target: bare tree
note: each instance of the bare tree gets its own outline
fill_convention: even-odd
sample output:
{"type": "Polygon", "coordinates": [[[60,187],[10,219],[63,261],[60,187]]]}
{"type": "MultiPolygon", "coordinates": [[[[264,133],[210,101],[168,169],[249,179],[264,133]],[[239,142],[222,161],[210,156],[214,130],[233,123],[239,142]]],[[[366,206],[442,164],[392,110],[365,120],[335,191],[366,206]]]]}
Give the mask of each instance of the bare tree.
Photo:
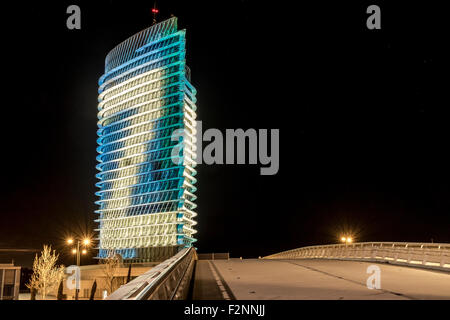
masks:
{"type": "Polygon", "coordinates": [[[56,265],[59,256],[55,250],[51,251],[51,246],[44,245],[43,249],[39,258],[37,253],[33,265],[33,274],[27,286],[29,288],[32,290],[34,289],[41,294],[43,300],[45,300],[47,296],[50,292],[54,291],[60,282],[63,278],[64,274],[64,267],[56,265]]]}
{"type": "Polygon", "coordinates": [[[118,268],[120,267],[121,261],[120,257],[117,255],[113,255],[103,260],[102,259],[103,268],[103,272],[105,276],[105,280],[108,291],[108,295],[115,291],[116,287],[115,279],[118,268]]]}

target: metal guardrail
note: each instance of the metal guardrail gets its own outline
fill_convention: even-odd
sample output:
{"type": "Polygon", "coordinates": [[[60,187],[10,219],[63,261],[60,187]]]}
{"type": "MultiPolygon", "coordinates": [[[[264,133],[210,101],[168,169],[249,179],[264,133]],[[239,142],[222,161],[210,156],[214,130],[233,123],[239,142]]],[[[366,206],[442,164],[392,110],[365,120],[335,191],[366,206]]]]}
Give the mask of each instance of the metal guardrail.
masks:
{"type": "Polygon", "coordinates": [[[194,248],[185,248],[172,257],[159,264],[145,273],[114,291],[106,300],[181,300],[186,299],[189,291],[189,286],[193,273],[194,266],[197,259],[197,255],[194,248]]]}
{"type": "Polygon", "coordinates": [[[278,253],[264,257],[263,259],[332,259],[383,262],[400,265],[407,265],[449,271],[450,271],[450,244],[440,243],[414,243],[392,242],[364,242],[360,243],[311,246],[294,249],[278,253]]]}

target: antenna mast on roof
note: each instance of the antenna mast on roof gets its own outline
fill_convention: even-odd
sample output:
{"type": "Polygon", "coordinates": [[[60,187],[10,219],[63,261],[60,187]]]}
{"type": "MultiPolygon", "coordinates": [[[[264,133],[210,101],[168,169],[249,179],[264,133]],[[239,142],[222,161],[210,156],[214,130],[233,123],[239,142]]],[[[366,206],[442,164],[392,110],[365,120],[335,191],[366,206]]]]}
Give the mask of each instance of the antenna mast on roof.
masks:
{"type": "Polygon", "coordinates": [[[153,25],[156,24],[157,20],[156,21],[156,16],[159,12],[159,11],[156,6],[156,0],[154,3],[154,6],[151,11],[153,16],[153,25]]]}

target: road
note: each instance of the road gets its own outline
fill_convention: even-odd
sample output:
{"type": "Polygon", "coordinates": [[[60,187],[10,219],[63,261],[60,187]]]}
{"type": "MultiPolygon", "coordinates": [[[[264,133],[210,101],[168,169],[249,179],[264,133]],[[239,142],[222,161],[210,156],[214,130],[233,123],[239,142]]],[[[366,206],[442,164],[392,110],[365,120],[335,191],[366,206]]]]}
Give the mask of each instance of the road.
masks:
{"type": "Polygon", "coordinates": [[[228,260],[198,260],[196,268],[193,295],[193,300],[243,300],[247,299],[258,300],[306,300],[313,299],[336,300],[404,300],[427,299],[450,299],[450,274],[444,272],[384,264],[374,264],[380,268],[381,289],[368,289],[366,283],[369,276],[366,269],[375,263],[365,262],[311,259],[290,260],[232,259],[228,260]]]}

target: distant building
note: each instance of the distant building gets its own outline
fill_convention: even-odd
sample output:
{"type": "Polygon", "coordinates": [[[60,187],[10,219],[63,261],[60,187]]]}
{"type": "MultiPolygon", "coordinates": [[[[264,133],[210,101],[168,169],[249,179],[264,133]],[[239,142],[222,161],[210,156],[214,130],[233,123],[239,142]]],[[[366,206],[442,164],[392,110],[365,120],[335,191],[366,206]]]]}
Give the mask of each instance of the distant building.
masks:
{"type": "Polygon", "coordinates": [[[98,213],[99,251],[98,258],[102,259],[114,254],[120,254],[125,262],[142,262],[161,261],[173,255],[184,247],[190,247],[195,241],[195,194],[196,112],[196,91],[190,83],[190,72],[185,61],[185,30],[177,30],[177,18],[173,17],[152,26],[130,37],[110,51],[105,60],[105,74],[99,79],[98,132],[98,175],[98,213]],[[182,140],[172,138],[174,133],[182,134],[182,140]]]}
{"type": "Polygon", "coordinates": [[[20,284],[21,268],[20,266],[15,266],[11,263],[12,264],[0,264],[0,300],[18,300],[20,284]]]}

